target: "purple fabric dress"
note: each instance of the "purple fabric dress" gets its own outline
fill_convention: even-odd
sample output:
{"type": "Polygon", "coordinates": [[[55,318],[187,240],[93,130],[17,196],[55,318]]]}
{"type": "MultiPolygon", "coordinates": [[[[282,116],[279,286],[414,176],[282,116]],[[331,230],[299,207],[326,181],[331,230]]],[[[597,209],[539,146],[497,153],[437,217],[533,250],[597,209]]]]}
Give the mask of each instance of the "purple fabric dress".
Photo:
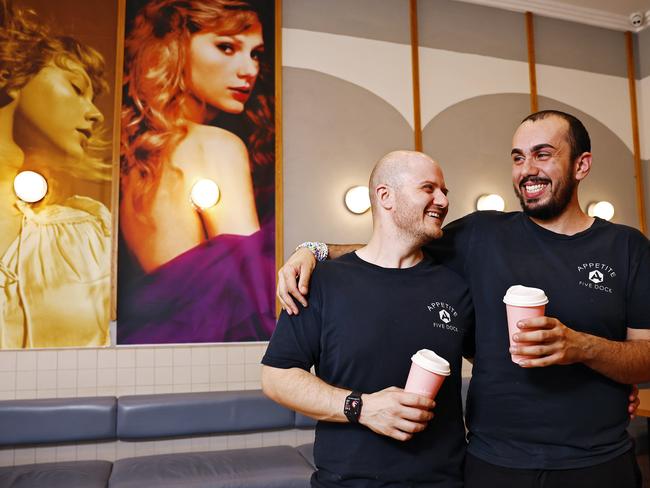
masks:
{"type": "Polygon", "coordinates": [[[221,235],[180,255],[151,273],[142,276],[120,290],[117,336],[117,344],[142,344],[263,341],[269,339],[275,326],[275,282],[274,225],[273,220],[251,236],[221,235]]]}

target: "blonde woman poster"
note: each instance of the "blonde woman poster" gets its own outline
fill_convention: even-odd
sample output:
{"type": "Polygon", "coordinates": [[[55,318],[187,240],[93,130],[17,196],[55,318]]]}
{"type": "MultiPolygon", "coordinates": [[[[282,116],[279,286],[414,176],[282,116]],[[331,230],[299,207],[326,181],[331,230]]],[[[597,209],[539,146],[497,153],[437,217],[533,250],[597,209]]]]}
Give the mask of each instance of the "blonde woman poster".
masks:
{"type": "Polygon", "coordinates": [[[116,25],[111,5],[96,6],[79,0],[41,1],[0,0],[0,256],[0,349],[109,345],[110,261],[110,145],[107,139],[113,104],[109,80],[114,78],[106,68],[106,56],[114,53],[116,25]],[[34,204],[21,201],[14,192],[13,181],[17,174],[26,170],[37,172],[47,180],[48,190],[44,198],[34,204]]]}
{"type": "Polygon", "coordinates": [[[127,1],[121,134],[120,229],[117,344],[185,343],[261,341],[269,338],[275,325],[274,130],[274,81],[273,76],[274,0],[152,0],[148,1],[127,1]],[[208,179],[219,187],[220,197],[217,205],[201,207],[191,197],[195,182],[208,179]]]}

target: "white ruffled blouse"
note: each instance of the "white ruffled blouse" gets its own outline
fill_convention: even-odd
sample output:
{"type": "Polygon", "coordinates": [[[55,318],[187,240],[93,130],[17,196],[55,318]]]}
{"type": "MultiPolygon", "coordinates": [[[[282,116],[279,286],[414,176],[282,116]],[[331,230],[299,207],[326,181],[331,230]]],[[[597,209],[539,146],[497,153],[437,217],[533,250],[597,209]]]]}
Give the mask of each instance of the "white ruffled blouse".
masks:
{"type": "Polygon", "coordinates": [[[87,197],[73,196],[60,205],[52,205],[36,210],[29,205],[19,201],[16,205],[23,215],[20,233],[7,250],[0,263],[0,348],[24,348],[90,346],[109,346],[109,318],[110,296],[111,216],[104,204],[87,197]]]}

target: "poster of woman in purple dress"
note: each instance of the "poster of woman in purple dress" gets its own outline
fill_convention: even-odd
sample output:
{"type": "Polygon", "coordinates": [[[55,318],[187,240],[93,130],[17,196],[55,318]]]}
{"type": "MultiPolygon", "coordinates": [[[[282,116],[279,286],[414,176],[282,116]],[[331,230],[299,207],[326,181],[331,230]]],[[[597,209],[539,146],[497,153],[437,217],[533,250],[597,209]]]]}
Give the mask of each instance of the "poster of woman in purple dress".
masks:
{"type": "Polygon", "coordinates": [[[126,0],[121,131],[117,335],[117,344],[147,344],[267,341],[275,326],[275,209],[274,42],[275,0],[126,0]]]}

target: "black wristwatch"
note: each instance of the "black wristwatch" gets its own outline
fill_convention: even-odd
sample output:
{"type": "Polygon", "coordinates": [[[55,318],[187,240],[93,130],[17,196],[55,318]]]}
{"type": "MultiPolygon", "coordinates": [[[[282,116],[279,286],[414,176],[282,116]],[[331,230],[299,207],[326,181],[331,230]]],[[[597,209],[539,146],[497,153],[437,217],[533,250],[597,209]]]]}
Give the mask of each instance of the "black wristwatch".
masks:
{"type": "Polygon", "coordinates": [[[344,405],[344,413],[350,423],[359,423],[359,419],[363,403],[361,397],[362,393],[353,391],[351,394],[346,397],[344,405]]]}

